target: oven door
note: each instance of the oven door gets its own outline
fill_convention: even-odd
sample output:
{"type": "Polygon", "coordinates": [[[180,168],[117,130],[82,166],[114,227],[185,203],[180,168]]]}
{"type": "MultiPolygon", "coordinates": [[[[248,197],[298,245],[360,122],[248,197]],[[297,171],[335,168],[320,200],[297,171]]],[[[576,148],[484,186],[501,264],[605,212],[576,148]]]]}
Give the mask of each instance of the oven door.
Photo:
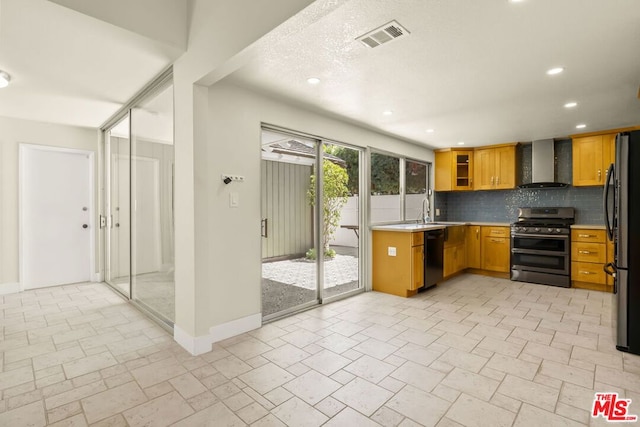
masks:
{"type": "Polygon", "coordinates": [[[570,258],[569,237],[565,235],[561,236],[557,235],[526,235],[525,234],[512,234],[511,243],[511,263],[512,269],[565,275],[570,275],[570,258]]]}

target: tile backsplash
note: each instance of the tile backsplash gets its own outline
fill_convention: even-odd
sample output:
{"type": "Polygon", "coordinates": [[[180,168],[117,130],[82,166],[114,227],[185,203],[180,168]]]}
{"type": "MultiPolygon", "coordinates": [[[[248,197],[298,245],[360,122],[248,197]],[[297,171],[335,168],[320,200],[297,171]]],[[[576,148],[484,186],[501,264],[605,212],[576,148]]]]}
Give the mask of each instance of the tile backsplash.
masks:
{"type": "Polygon", "coordinates": [[[565,206],[574,207],[576,216],[575,223],[580,224],[604,224],[604,217],[602,203],[602,187],[572,187],[565,188],[541,189],[527,189],[480,191],[458,192],[445,193],[439,192],[435,193],[435,208],[440,210],[440,216],[435,217],[435,221],[455,221],[512,222],[517,219],[517,207],[546,207],[565,206]]]}
{"type": "MultiPolygon", "coordinates": [[[[440,210],[440,216],[435,217],[435,221],[453,221],[512,222],[517,219],[517,207],[574,207],[576,215],[575,223],[580,224],[604,224],[604,217],[602,203],[602,187],[569,187],[564,188],[530,189],[455,192],[435,192],[435,208],[440,210]]],[[[555,172],[557,181],[571,184],[571,162],[572,156],[571,139],[556,141],[555,146],[556,167],[555,172]]],[[[531,144],[519,145],[517,154],[520,165],[518,172],[518,183],[531,183],[531,144]]]]}

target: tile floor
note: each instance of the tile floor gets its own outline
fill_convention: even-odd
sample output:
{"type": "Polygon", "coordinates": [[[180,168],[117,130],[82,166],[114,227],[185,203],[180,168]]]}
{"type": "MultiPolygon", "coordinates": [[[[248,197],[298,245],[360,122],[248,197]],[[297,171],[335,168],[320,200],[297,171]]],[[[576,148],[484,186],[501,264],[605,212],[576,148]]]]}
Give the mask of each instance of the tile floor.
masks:
{"type": "Polygon", "coordinates": [[[542,426],[606,425],[604,420],[589,417],[595,391],[614,391],[633,400],[629,412],[640,415],[640,357],[615,351],[610,327],[611,295],[598,292],[533,285],[474,275],[463,275],[409,299],[369,292],[266,325],[258,330],[215,344],[212,352],[193,358],[178,346],[171,337],[102,284],[69,285],[0,297],[2,337],[0,344],[0,426],[166,426],[421,426],[542,426]]]}

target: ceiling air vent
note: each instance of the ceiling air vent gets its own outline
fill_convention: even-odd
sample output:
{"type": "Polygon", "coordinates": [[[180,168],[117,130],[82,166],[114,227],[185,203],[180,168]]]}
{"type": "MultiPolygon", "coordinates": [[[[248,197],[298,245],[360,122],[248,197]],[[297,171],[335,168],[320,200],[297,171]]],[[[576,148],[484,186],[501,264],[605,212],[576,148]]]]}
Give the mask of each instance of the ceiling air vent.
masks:
{"type": "Polygon", "coordinates": [[[356,39],[360,41],[367,46],[373,48],[410,33],[397,22],[394,20],[356,39]]]}

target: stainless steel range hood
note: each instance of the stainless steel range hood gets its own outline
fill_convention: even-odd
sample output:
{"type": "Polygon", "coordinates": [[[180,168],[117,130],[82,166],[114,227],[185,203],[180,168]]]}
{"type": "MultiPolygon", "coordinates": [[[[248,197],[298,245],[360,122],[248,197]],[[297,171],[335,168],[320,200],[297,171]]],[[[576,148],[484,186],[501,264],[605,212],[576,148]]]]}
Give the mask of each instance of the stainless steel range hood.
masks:
{"type": "Polygon", "coordinates": [[[527,184],[520,185],[519,188],[558,188],[567,187],[569,184],[557,182],[556,177],[556,173],[554,149],[554,139],[545,139],[543,140],[537,140],[532,142],[532,182],[527,184]]]}

